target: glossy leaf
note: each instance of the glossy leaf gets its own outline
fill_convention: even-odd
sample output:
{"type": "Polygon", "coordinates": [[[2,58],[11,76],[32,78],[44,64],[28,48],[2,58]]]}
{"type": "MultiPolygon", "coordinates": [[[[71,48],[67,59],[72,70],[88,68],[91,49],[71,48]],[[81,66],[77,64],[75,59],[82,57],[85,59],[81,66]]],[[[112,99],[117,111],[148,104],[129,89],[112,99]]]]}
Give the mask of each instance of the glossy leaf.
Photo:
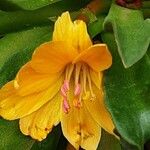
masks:
{"type": "Polygon", "coordinates": [[[148,51],[142,59],[137,63],[131,67],[127,69],[124,68],[117,52],[117,48],[113,35],[109,33],[106,33],[102,35],[103,42],[107,43],[113,57],[113,64],[111,68],[106,72],[104,84],[105,84],[105,98],[107,107],[111,114],[117,130],[122,137],[123,138],[129,143],[135,146],[140,150],[143,149],[144,143],[150,139],[150,83],[150,54],[148,49],[148,51]]]}
{"type": "Polygon", "coordinates": [[[101,17],[98,17],[96,21],[93,22],[88,25],[88,31],[90,35],[92,38],[95,37],[95,36],[103,31],[103,28],[104,16],[99,16],[101,17]]]}
{"type": "Polygon", "coordinates": [[[102,134],[100,142],[98,147],[97,150],[121,150],[121,146],[120,145],[119,140],[118,140],[113,136],[106,132],[107,131],[102,130],[102,134]]]}
{"type": "Polygon", "coordinates": [[[1,6],[2,4],[4,8],[6,6],[4,5],[10,6],[12,5],[22,9],[28,10],[32,10],[40,8],[50,4],[55,3],[61,0],[41,0],[43,1],[39,0],[18,0],[20,1],[16,0],[11,0],[3,1],[3,0],[0,2],[1,6]]]}
{"type": "Polygon", "coordinates": [[[12,150],[10,149],[20,150],[21,147],[21,150],[30,150],[30,149],[32,146],[34,142],[35,141],[30,138],[25,136],[24,136],[20,133],[19,128],[18,121],[11,121],[11,122],[1,119],[0,120],[0,149],[3,150],[12,150]]]}
{"type": "Polygon", "coordinates": [[[11,11],[14,7],[14,9],[19,9],[32,10],[40,8],[46,6],[50,4],[55,3],[61,0],[6,0],[8,1],[4,0],[1,0],[0,3],[1,7],[0,5],[0,8],[5,8],[7,11],[9,7],[10,9],[11,7],[11,11]]]}
{"type": "Polygon", "coordinates": [[[63,1],[58,2],[42,8],[32,11],[28,11],[22,10],[10,12],[2,11],[0,9],[0,35],[2,35],[11,32],[17,31],[23,29],[24,29],[35,26],[44,25],[49,25],[51,22],[51,17],[58,17],[62,12],[67,11],[74,11],[79,9],[85,5],[87,4],[88,0],[82,1],[78,1],[74,0],[74,1],[67,0],[63,0],[63,1]]]}
{"type": "Polygon", "coordinates": [[[145,54],[147,50],[150,43],[150,35],[149,37],[150,29],[150,19],[148,19],[144,20],[142,13],[140,10],[134,10],[118,6],[118,5],[113,4],[111,7],[111,8],[107,17],[106,16],[105,23],[104,23],[106,30],[110,24],[112,25],[118,49],[119,54],[125,67],[127,68],[131,66],[142,58],[145,54]]]}

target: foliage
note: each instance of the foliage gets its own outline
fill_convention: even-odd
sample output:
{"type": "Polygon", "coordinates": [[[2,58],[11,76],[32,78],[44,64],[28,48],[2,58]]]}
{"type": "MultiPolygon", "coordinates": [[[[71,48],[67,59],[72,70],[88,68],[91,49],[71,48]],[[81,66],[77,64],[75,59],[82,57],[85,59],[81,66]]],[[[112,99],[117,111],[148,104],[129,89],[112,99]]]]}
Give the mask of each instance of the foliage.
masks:
{"type": "MultiPolygon", "coordinates": [[[[150,34],[150,12],[149,14],[150,5],[150,1],[144,1],[142,8],[138,10],[134,10],[116,5],[115,2],[100,0],[103,7],[99,8],[99,12],[93,12],[90,8],[85,14],[85,7],[87,10],[87,3],[89,7],[90,0],[24,0],[20,1],[16,0],[1,0],[0,3],[0,86],[14,78],[19,68],[29,60],[36,47],[45,42],[50,40],[52,34],[54,22],[61,13],[68,10],[74,19],[80,16],[86,16],[87,19],[88,31],[93,41],[99,41],[107,43],[113,57],[113,65],[109,70],[105,72],[104,80],[105,98],[106,107],[107,107],[111,115],[116,128],[115,131],[121,139],[119,145],[119,140],[103,131],[103,135],[99,145],[98,150],[121,150],[120,144],[122,144],[122,148],[140,150],[144,149],[144,144],[150,140],[150,51],[149,47],[150,39],[149,32],[150,34]]],[[[32,150],[65,149],[66,143],[59,126],[53,130],[44,141],[38,142],[20,133],[17,120],[11,122],[0,119],[0,150],[9,150],[13,149],[20,150],[32,150]]]]}

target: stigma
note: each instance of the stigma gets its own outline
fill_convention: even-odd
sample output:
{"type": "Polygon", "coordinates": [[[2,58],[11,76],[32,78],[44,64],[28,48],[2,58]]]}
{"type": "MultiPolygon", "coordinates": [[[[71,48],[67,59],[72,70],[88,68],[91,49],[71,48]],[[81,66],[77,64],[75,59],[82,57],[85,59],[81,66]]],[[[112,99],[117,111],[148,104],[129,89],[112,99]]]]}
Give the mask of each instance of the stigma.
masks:
{"type": "Polygon", "coordinates": [[[93,100],[96,98],[96,97],[93,91],[92,85],[92,81],[90,73],[90,69],[89,66],[83,63],[79,63],[75,64],[68,64],[65,69],[65,78],[63,83],[61,87],[61,94],[63,98],[63,110],[65,113],[69,113],[69,109],[71,109],[70,104],[71,102],[73,105],[73,106],[79,109],[82,107],[82,100],[88,100],[86,99],[93,100]],[[73,94],[73,99],[69,99],[69,94],[73,94]],[[70,87],[70,85],[71,87],[73,82],[73,91],[70,87]],[[71,92],[73,93],[70,93],[71,92]]]}

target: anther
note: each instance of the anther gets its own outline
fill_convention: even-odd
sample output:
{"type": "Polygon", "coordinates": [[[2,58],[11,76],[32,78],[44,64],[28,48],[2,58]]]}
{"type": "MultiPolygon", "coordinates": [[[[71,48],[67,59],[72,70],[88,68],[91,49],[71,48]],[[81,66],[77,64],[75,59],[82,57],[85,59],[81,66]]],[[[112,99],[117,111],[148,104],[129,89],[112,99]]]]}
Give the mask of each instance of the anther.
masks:
{"type": "Polygon", "coordinates": [[[94,94],[93,94],[90,99],[92,101],[96,99],[96,95],[94,94]]]}
{"type": "Polygon", "coordinates": [[[61,89],[61,94],[63,97],[67,97],[67,94],[65,88],[64,90],[64,86],[62,86],[61,89]]]}
{"type": "Polygon", "coordinates": [[[69,89],[69,82],[70,81],[66,80],[64,82],[64,87],[66,90],[67,92],[69,89]]]}
{"type": "Polygon", "coordinates": [[[81,101],[77,98],[76,97],[73,101],[73,105],[77,108],[80,108],[82,105],[81,101]]]}
{"type": "Polygon", "coordinates": [[[66,97],[65,99],[64,97],[63,102],[63,109],[65,113],[68,113],[70,108],[69,104],[66,97]]]}
{"type": "Polygon", "coordinates": [[[81,92],[81,85],[78,83],[75,87],[74,95],[77,96],[79,96],[81,92]]]}

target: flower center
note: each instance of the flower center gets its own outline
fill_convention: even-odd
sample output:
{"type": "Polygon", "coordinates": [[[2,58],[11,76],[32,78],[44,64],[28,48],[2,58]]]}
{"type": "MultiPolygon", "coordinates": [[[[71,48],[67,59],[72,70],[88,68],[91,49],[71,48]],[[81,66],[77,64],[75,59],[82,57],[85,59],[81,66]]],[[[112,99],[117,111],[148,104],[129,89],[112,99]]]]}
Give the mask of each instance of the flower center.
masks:
{"type": "Polygon", "coordinates": [[[70,81],[74,81],[73,85],[74,89],[74,93],[73,104],[76,108],[80,108],[82,105],[82,99],[88,99],[92,100],[96,98],[96,97],[93,91],[92,84],[92,80],[90,74],[90,69],[86,64],[80,63],[76,63],[78,64],[71,64],[67,65],[66,69],[65,70],[65,79],[63,85],[61,87],[61,94],[63,98],[63,109],[65,113],[68,113],[70,108],[69,102],[68,99],[69,92],[73,92],[70,89],[70,81]]]}

